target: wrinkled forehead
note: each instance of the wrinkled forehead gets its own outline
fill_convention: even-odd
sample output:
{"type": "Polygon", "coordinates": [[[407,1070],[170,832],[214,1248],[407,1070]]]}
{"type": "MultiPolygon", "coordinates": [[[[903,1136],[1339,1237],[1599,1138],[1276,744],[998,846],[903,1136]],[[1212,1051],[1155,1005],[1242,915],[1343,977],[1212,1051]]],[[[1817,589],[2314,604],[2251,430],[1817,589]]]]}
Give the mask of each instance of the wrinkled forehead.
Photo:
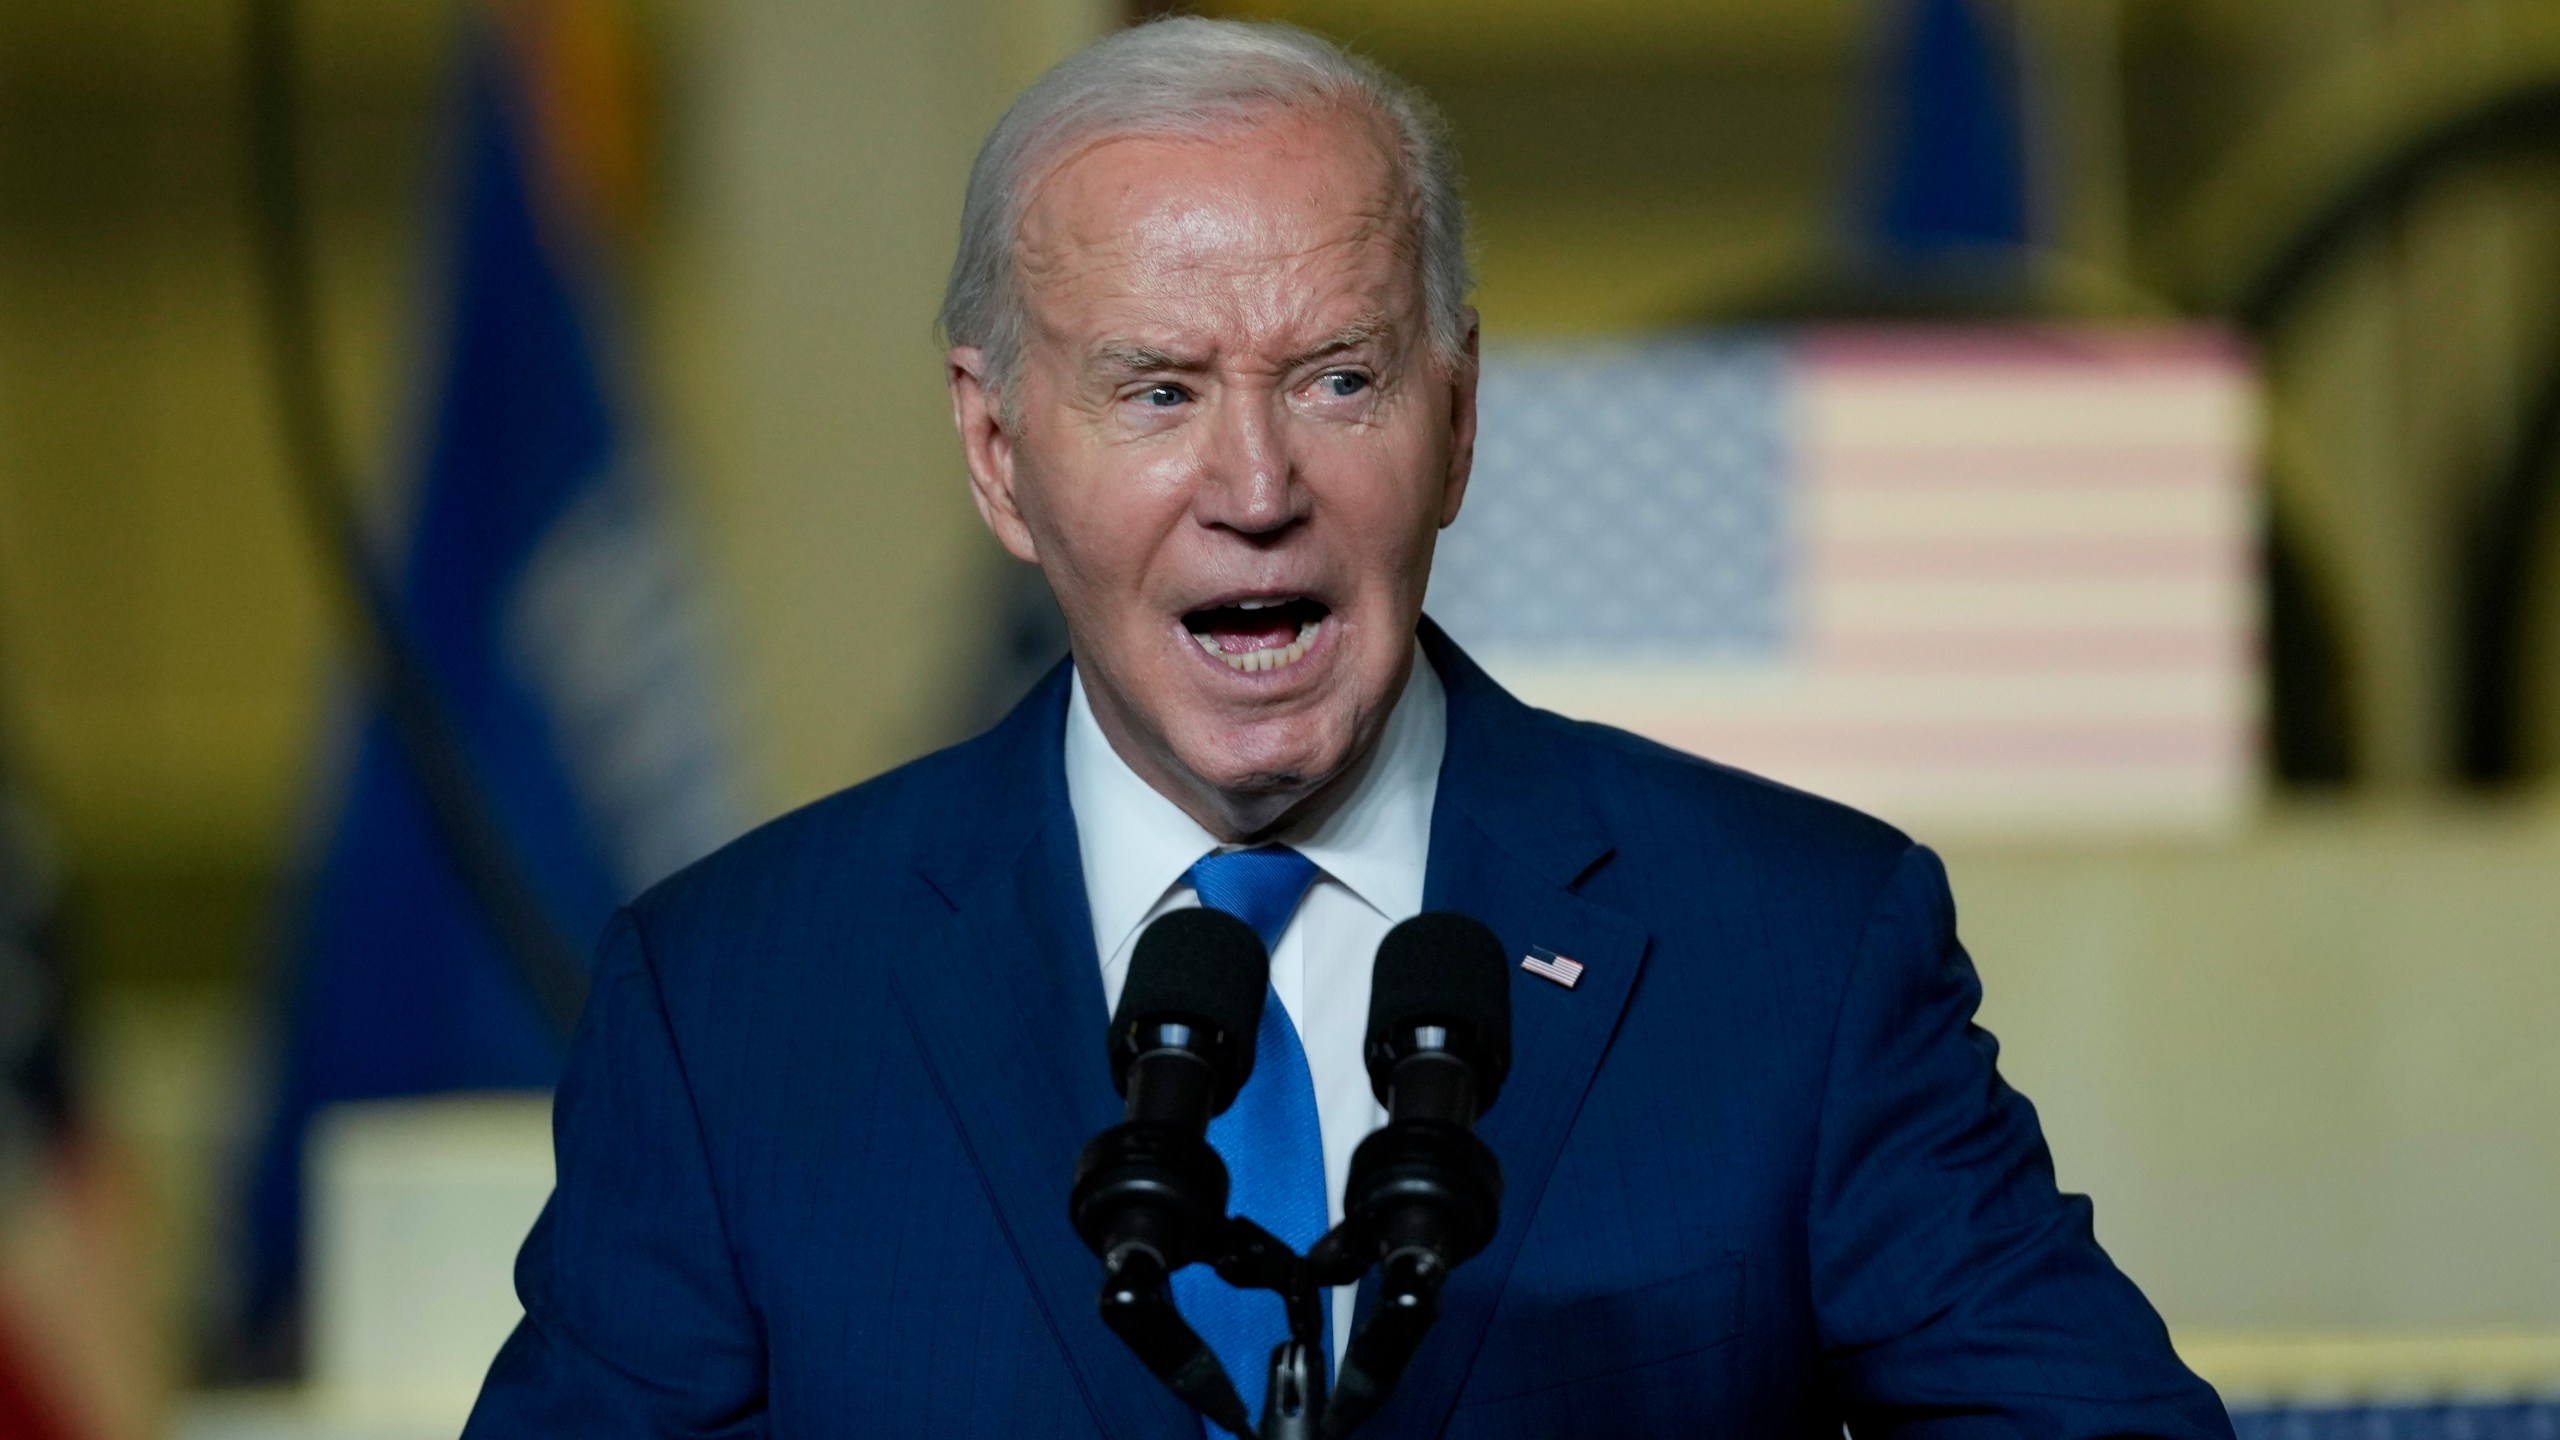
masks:
{"type": "Polygon", "coordinates": [[[1397,314],[1418,308],[1420,251],[1416,205],[1384,123],[1363,111],[1340,107],[1322,111],[1273,109],[1202,133],[1104,136],[1060,156],[1041,173],[1026,203],[1017,235],[1016,269],[1035,328],[1056,339],[1077,340],[1085,331],[1122,328],[1151,317],[1173,326],[1222,320],[1266,328],[1340,307],[1397,314]]]}

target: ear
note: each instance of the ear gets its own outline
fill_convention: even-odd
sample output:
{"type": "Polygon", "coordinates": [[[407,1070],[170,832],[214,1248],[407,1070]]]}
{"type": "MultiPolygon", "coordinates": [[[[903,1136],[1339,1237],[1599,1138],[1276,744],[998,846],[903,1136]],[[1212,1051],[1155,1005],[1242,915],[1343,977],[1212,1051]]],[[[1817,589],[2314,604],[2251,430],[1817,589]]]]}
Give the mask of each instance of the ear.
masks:
{"type": "Polygon", "coordinates": [[[1477,311],[1471,305],[1463,310],[1464,337],[1460,354],[1450,376],[1451,444],[1439,524],[1444,528],[1457,519],[1472,469],[1477,431],[1477,385],[1479,373],[1480,325],[1477,311]]]}
{"type": "Polygon", "coordinates": [[[990,386],[988,361],[979,346],[954,346],[946,354],[946,376],[973,500],[983,520],[1002,546],[1017,559],[1036,564],[1039,558],[1032,533],[1024,518],[1017,494],[1016,439],[1002,413],[998,392],[990,386]]]}

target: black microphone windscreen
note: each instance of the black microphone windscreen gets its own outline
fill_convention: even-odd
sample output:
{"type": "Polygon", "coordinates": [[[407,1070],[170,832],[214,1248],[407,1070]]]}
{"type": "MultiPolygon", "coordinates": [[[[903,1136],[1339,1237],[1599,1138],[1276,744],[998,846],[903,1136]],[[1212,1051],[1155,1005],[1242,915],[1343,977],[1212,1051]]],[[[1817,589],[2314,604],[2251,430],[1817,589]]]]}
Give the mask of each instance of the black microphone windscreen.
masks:
{"type": "Polygon", "coordinates": [[[1250,1074],[1259,1022],[1269,986],[1269,961],[1263,945],[1251,927],[1228,913],[1203,907],[1173,911],[1155,920],[1142,932],[1134,951],[1113,1022],[1115,1037],[1138,1021],[1176,1020],[1225,1032],[1238,1052],[1239,1074],[1250,1074]]]}
{"type": "Polygon", "coordinates": [[[1469,1059],[1487,1072],[1478,1078],[1488,1098],[1507,1074],[1511,1051],[1510,974],[1503,945],[1490,929],[1474,918],[1452,912],[1426,912],[1396,925],[1381,943],[1373,972],[1367,1046],[1373,1054],[1394,1032],[1420,1025],[1439,1025],[1473,1042],[1469,1059]]]}

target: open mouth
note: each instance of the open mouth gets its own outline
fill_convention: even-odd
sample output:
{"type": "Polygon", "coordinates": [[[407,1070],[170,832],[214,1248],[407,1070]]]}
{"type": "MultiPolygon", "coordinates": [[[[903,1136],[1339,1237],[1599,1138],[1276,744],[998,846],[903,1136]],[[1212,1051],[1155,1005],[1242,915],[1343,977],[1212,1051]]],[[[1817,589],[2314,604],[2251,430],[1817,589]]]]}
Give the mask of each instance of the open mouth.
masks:
{"type": "Polygon", "coordinates": [[[1236,671],[1250,673],[1277,670],[1303,657],[1313,646],[1330,611],[1324,603],[1303,597],[1273,597],[1247,600],[1193,611],[1182,617],[1185,628],[1203,651],[1236,671]]]}

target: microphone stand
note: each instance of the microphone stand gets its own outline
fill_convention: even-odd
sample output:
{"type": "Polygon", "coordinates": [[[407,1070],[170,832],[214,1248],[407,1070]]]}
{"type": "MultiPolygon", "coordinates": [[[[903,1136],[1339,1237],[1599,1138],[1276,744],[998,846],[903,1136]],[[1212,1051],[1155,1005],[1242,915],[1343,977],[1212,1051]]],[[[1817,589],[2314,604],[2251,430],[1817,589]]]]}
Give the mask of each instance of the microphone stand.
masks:
{"type": "Polygon", "coordinates": [[[1262,1424],[1256,1432],[1233,1381],[1215,1355],[1179,1312],[1161,1256],[1147,1246],[1132,1246],[1105,1257],[1105,1275],[1097,1301],[1101,1318],[1168,1389],[1213,1425],[1243,1440],[1318,1440],[1325,1402],[1322,1293],[1304,1262],[1289,1246],[1246,1217],[1227,1217],[1215,1243],[1214,1270],[1236,1288],[1271,1290],[1283,1296],[1292,1337],[1274,1348],[1267,1375],[1262,1424]]]}
{"type": "Polygon", "coordinates": [[[1102,1320],[1175,1395],[1216,1425],[1238,1436],[1250,1437],[1242,1401],[1213,1354],[1182,1317],[1171,1298],[1169,1280],[1160,1260],[1148,1250],[1133,1250],[1108,1262],[1098,1302],[1102,1320]]]}
{"type": "Polygon", "coordinates": [[[1372,1313],[1352,1338],[1342,1372],[1328,1388],[1323,1311],[1331,1287],[1360,1280],[1380,1244],[1365,1216],[1349,1219],[1319,1240],[1303,1257],[1252,1220],[1231,1215],[1216,1240],[1213,1268],[1232,1287],[1277,1292],[1286,1304],[1291,1336],[1271,1351],[1260,1427],[1252,1429],[1233,1379],[1179,1313],[1161,1262],[1152,1251],[1136,1247],[1108,1262],[1099,1301],[1102,1319],[1173,1393],[1215,1426],[1243,1440],[1341,1440],[1383,1405],[1439,1314],[1441,1291],[1449,1272],[1427,1248],[1392,1246],[1379,1262],[1381,1287],[1372,1313]]]}
{"type": "MultiPolygon", "coordinates": [[[[1439,1314],[1441,1289],[1449,1273],[1428,1250],[1406,1249],[1393,1252],[1380,1261],[1380,1289],[1370,1315],[1352,1337],[1340,1375],[1336,1379],[1317,1434],[1330,1440],[1346,1436],[1385,1402],[1439,1314]]],[[[1349,1221],[1312,1246],[1307,1267],[1331,1284],[1351,1283],[1367,1269],[1353,1243],[1348,1243],[1349,1221]]]]}
{"type": "Polygon", "coordinates": [[[1303,1258],[1281,1240],[1246,1217],[1229,1217],[1214,1267],[1220,1278],[1235,1288],[1271,1290],[1285,1301],[1291,1337],[1274,1348],[1266,1374],[1265,1398],[1258,1440],[1317,1440],[1328,1393],[1325,1376],[1330,1357],[1324,1353],[1323,1294],[1303,1258]]]}

